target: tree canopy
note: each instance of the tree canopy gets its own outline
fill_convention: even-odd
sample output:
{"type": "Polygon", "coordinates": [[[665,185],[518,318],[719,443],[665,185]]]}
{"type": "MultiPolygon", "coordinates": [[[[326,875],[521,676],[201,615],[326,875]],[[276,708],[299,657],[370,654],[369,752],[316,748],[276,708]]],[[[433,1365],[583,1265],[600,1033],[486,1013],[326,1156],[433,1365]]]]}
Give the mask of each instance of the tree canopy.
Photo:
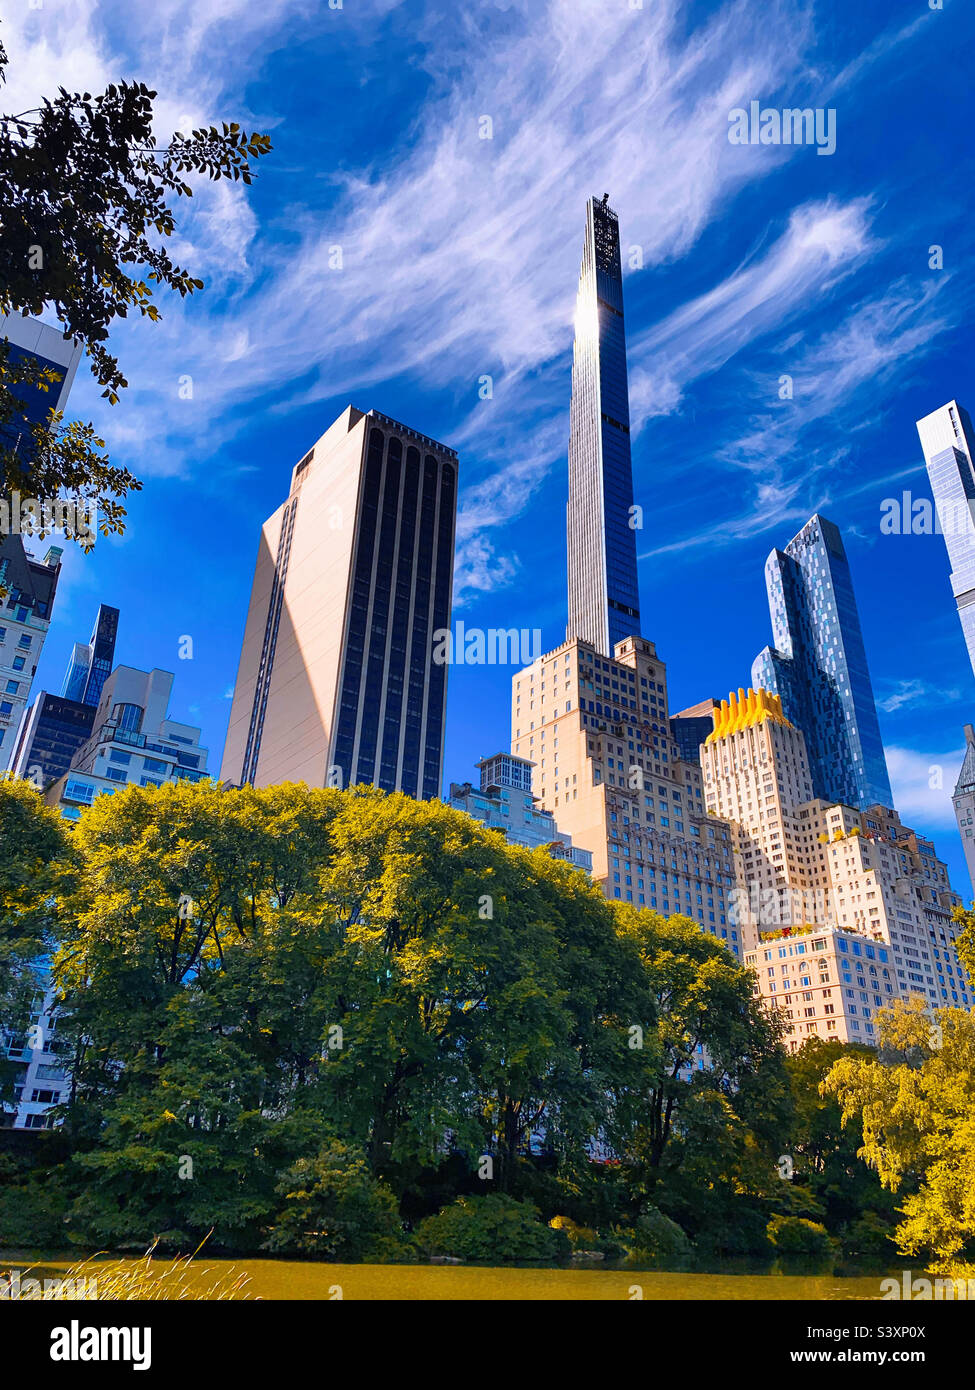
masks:
{"type": "MultiPolygon", "coordinates": [[[[252,182],[255,162],[271,150],[269,137],[225,122],[174,135],[160,146],[153,133],[153,102],[157,94],[143,83],[119,82],[97,95],[60,90],[34,110],[0,116],[0,313],[39,316],[48,311],[58,319],[67,338],[81,342],[104,398],[114,405],[127,382],[107,343],[114,320],[136,313],[154,323],[161,315],[153,290],[165,288],[185,297],[203,288],[203,281],[173,260],[167,245],[176,232],[175,200],[192,196],[194,177],[252,182]]],[[[97,501],[102,532],[122,530],[125,496],[142,485],[129,470],[113,466],[93,425],[64,421],[63,412],[52,412],[43,424],[30,421],[27,404],[31,391],[49,392],[58,374],[10,351],[6,343],[0,351],[0,495],[18,490],[40,499],[57,497],[61,490],[97,501]]],[[[0,44],[0,83],[4,80],[8,57],[0,44]]]]}

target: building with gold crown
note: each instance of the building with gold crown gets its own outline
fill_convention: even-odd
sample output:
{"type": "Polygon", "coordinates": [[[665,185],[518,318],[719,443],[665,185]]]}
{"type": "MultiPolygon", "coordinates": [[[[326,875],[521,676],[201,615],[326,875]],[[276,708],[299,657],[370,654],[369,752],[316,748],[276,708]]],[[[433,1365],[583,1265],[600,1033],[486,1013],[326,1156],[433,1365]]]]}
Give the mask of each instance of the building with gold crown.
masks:
{"type": "MultiPolygon", "coordinates": [[[[758,991],[770,1006],[782,1011],[793,1048],[811,1034],[848,1041],[874,1042],[874,1012],[898,997],[920,994],[931,1008],[955,1003],[968,1008],[975,1000],[953,946],[957,930],[950,911],[958,901],[932,843],[903,825],[893,809],[875,806],[862,810],[814,798],[804,734],[785,717],[779,697],[761,689],[738,690],[712,707],[712,729],[699,748],[707,810],[730,823],[737,884],[731,909],[745,945],[745,961],[756,970],[758,991]]],[[[674,718],[698,717],[698,706],[674,718]]]]}

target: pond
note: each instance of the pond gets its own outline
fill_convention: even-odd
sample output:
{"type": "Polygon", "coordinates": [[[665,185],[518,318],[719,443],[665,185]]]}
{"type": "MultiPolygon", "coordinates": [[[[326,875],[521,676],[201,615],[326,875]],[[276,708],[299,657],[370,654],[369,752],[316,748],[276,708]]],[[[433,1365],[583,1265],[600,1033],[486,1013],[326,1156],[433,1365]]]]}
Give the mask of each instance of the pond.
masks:
{"type": "MultiPolygon", "coordinates": [[[[242,1257],[237,1259],[205,1258],[201,1255],[189,1268],[164,1259],[152,1260],[153,1279],[162,1278],[155,1297],[177,1284],[183,1297],[199,1298],[236,1282],[241,1274],[247,1277],[242,1289],[244,1296],[273,1300],[541,1300],[724,1300],[874,1300],[881,1297],[881,1273],[838,1278],[832,1275],[788,1273],[674,1273],[628,1269],[574,1268],[569,1269],[420,1265],[333,1264],[242,1257]]],[[[0,1275],[17,1268],[23,1277],[50,1278],[63,1276],[73,1259],[46,1257],[42,1260],[0,1255],[0,1275]]],[[[85,1276],[97,1278],[105,1263],[95,1260],[86,1265],[85,1276]]],[[[123,1262],[127,1269],[146,1264],[133,1258],[123,1262]]]]}

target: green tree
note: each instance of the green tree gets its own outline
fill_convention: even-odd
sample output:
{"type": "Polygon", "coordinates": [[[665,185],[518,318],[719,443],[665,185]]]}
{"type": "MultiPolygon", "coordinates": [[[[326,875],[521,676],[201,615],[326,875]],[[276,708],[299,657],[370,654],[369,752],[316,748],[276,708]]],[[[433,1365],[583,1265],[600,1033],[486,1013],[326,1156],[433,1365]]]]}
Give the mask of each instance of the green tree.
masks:
{"type": "Polygon", "coordinates": [[[496,1193],[475,1198],[462,1197],[439,1213],[424,1220],[417,1229],[417,1241],[421,1249],[432,1255],[442,1255],[484,1263],[551,1262],[565,1259],[570,1251],[570,1242],[564,1230],[545,1225],[541,1220],[539,1210],[532,1203],[496,1193]]]}
{"type": "MultiPolygon", "coordinates": [[[[98,95],[60,91],[36,110],[0,116],[0,313],[18,312],[35,316],[53,310],[68,337],[82,342],[104,397],[113,405],[126,382],[119,365],[106,346],[112,323],[134,311],[153,322],[160,317],[152,287],[166,287],[184,297],[203,287],[203,282],[173,261],[166,246],[177,227],[172,200],[192,196],[192,176],[252,182],[252,163],[271,150],[269,137],[226,123],[175,135],[160,148],[152,132],[154,92],[142,83],[120,82],[98,95]]],[[[6,441],[0,443],[0,495],[19,489],[39,498],[55,498],[61,489],[97,500],[102,532],[121,531],[125,513],[121,498],[142,486],[129,470],[113,467],[92,424],[64,423],[62,413],[52,412],[46,425],[31,425],[24,410],[30,390],[50,391],[52,373],[12,357],[5,342],[0,345],[0,421],[6,441]]],[[[7,55],[0,44],[0,82],[4,81],[7,55]]]]}
{"type": "Polygon", "coordinates": [[[338,1261],[403,1259],[411,1250],[399,1219],[397,1203],[391,1190],[373,1177],[363,1153],[337,1141],[331,1141],[315,1157],[301,1158],[284,1173],[275,1190],[282,1201],[275,1214],[273,1227],[264,1245],[271,1250],[314,1254],[338,1261]]]}
{"type": "Polygon", "coordinates": [[[909,1192],[900,1208],[904,1218],[895,1231],[900,1252],[926,1258],[935,1270],[949,1272],[964,1268],[975,1247],[975,1017],[961,1009],[937,1009],[934,1027],[920,996],[877,1013],[880,1056],[875,1060],[848,1055],[836,1062],[823,1083],[824,1093],[838,1098],[845,1123],[859,1122],[864,1136],[860,1155],[891,1193],[909,1192]]]}
{"type": "MultiPolygon", "coordinates": [[[[44,986],[44,962],[56,939],[55,895],[64,882],[70,848],[64,825],[57,813],[45,805],[36,789],[28,781],[0,777],[0,1029],[19,1034],[24,1029],[34,997],[44,986]]],[[[0,1059],[0,1099],[11,1099],[10,1087],[16,1065],[0,1059]]]]}
{"type": "Polygon", "coordinates": [[[703,1084],[726,1097],[734,1110],[775,1147],[789,1111],[779,1027],[754,1000],[751,973],[740,967],[726,947],[691,919],[678,916],[664,918],[655,912],[615,904],[622,936],[636,947],[645,972],[643,992],[647,1065],[643,1089],[633,1116],[634,1151],[651,1177],[662,1169],[681,1106],[703,1084]]]}
{"type": "Polygon", "coordinates": [[[795,1103],[795,1119],[787,1156],[790,1182],[797,1196],[806,1192],[811,1200],[808,1215],[818,1208],[827,1228],[841,1239],[846,1256],[858,1261],[891,1257],[894,1247],[890,1242],[896,1222],[895,1202],[876,1174],[858,1158],[863,1142],[862,1126],[855,1115],[844,1122],[841,1108],[834,1095],[822,1093],[822,1084],[834,1065],[845,1056],[870,1061],[876,1058],[874,1048],[811,1037],[786,1058],[786,1068],[795,1103]]]}

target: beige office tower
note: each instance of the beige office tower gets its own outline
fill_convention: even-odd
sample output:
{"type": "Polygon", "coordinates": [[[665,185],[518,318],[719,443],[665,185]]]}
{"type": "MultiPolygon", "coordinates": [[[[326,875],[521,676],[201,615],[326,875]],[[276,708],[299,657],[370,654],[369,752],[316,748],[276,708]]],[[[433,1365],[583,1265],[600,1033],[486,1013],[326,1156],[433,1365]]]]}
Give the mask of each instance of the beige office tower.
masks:
{"type": "Polygon", "coordinates": [[[512,677],[512,753],[533,763],[532,792],[574,844],[593,852],[592,875],[608,897],[662,912],[689,916],[739,954],[739,931],[728,919],[728,901],[735,884],[729,825],[705,813],[700,766],[682,761],[669,727],[665,667],[651,641],[631,636],[616,644],[614,658],[603,656],[593,645],[574,637],[512,677]]]}
{"type": "Polygon", "coordinates": [[[957,900],[932,843],[901,824],[896,812],[876,805],[864,811],[809,797],[811,779],[803,734],[783,717],[780,700],[764,691],[740,691],[714,711],[714,729],[700,748],[706,806],[731,822],[738,882],[730,908],[745,942],[745,962],[756,970],[758,994],[783,1014],[790,1046],[794,1048],[810,1035],[869,1043],[875,1041],[874,1012],[897,998],[919,993],[930,1007],[971,1003],[971,989],[952,946],[957,930],[950,913],[957,900]]]}
{"type": "Polygon", "coordinates": [[[261,786],[296,780],[318,787],[369,783],[420,798],[438,797],[441,789],[447,666],[434,660],[434,633],[450,621],[457,490],[457,456],[453,450],[373,410],[366,413],[349,406],[294,469],[288,498],[263,526],[221,772],[223,781],[261,786]]]}

